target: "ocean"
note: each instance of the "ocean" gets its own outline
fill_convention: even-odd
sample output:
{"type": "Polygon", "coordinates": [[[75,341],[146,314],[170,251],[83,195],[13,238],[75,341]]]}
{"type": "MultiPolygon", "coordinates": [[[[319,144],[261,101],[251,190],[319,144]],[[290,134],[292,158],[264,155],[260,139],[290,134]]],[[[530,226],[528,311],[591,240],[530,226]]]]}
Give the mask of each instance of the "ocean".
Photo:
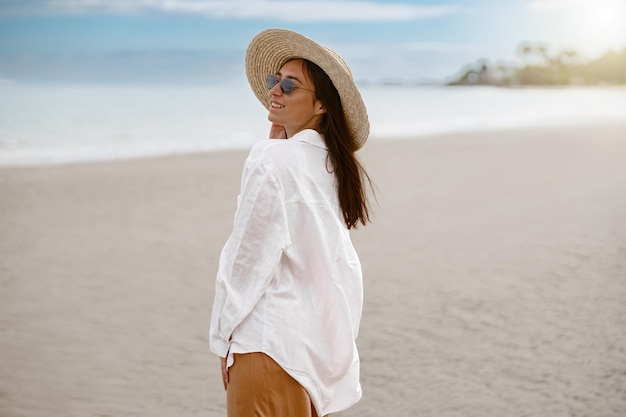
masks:
{"type": "MultiPolygon", "coordinates": [[[[16,83],[0,83],[0,166],[21,166],[118,159],[229,149],[245,149],[268,134],[269,127],[266,111],[246,85],[226,86],[172,86],[32,85],[16,83]]],[[[626,122],[626,89],[605,87],[555,88],[522,88],[364,85],[361,91],[367,106],[371,125],[371,140],[407,139],[416,140],[425,136],[455,132],[525,127],[626,122]]]]}

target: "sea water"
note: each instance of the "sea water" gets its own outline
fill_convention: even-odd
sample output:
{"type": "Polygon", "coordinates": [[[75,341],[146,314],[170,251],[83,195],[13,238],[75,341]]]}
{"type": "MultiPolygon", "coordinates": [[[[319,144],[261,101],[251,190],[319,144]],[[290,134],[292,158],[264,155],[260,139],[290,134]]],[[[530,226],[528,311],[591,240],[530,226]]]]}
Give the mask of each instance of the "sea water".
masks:
{"type": "MultiPolygon", "coordinates": [[[[0,84],[0,166],[30,165],[103,160],[229,149],[245,149],[268,134],[267,112],[246,85],[228,86],[176,86],[30,85],[15,83],[0,84]]],[[[520,88],[364,85],[360,89],[367,106],[371,125],[371,140],[404,139],[417,140],[424,136],[454,132],[541,126],[626,122],[626,88],[520,88]]]]}

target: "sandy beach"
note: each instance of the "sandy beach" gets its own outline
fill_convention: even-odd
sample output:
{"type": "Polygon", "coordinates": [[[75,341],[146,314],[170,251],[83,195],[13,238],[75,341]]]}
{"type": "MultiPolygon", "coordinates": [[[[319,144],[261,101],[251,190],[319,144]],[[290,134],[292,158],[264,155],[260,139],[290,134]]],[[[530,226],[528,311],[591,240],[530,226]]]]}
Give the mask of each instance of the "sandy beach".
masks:
{"type": "MultiPolygon", "coordinates": [[[[362,362],[363,400],[340,416],[523,417],[623,417],[626,413],[626,124],[479,132],[399,141],[371,141],[360,154],[378,189],[372,224],[352,234],[363,264],[366,294],[359,344],[362,362]]],[[[208,333],[214,281],[219,252],[230,232],[245,152],[235,151],[149,159],[56,166],[0,169],[0,417],[122,417],[225,416],[225,397],[219,374],[219,360],[209,352],[208,333]]]]}

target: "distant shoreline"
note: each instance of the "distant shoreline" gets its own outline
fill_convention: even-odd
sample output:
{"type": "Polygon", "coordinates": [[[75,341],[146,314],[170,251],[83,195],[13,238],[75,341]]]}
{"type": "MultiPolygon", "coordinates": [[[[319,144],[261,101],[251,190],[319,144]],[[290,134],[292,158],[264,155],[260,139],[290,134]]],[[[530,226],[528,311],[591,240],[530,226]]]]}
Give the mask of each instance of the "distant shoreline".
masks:
{"type": "MultiPolygon", "coordinates": [[[[168,86],[96,86],[17,85],[0,88],[0,109],[4,121],[0,126],[0,167],[54,165],[86,161],[137,159],[173,154],[208,153],[234,149],[247,149],[267,134],[267,113],[246,85],[195,88],[168,86]]],[[[367,84],[360,87],[368,109],[371,141],[396,139],[413,140],[436,136],[472,132],[610,123],[626,120],[626,87],[512,87],[452,88],[439,84],[367,84]]]]}
{"type": "MultiPolygon", "coordinates": [[[[568,131],[576,128],[593,129],[620,128],[626,132],[626,122],[598,123],[587,122],[578,125],[566,124],[504,127],[496,128],[483,128],[441,132],[437,132],[421,135],[409,135],[391,138],[377,137],[370,137],[369,142],[378,144],[384,143],[388,144],[410,142],[426,142],[434,140],[453,141],[463,138],[468,140],[486,135],[491,136],[500,135],[504,138],[510,135],[532,136],[534,134],[541,134],[545,135],[554,132],[568,131]]],[[[0,159],[0,172],[6,172],[16,169],[36,169],[59,168],[75,166],[83,166],[120,163],[121,164],[154,160],[154,161],[171,159],[192,158],[212,158],[211,155],[244,154],[248,153],[250,146],[243,147],[227,147],[204,150],[184,150],[176,152],[160,152],[132,155],[125,155],[114,157],[97,157],[82,159],[65,159],[17,163],[13,164],[5,163],[0,159]]]]}

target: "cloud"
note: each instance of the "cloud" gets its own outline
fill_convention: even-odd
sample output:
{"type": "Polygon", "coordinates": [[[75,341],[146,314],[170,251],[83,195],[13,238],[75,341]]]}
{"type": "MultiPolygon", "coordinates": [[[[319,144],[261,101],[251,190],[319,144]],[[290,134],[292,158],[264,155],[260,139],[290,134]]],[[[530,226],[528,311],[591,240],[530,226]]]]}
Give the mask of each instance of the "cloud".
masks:
{"type": "Polygon", "coordinates": [[[528,3],[528,8],[533,11],[541,12],[546,11],[550,11],[566,9],[569,5],[571,8],[572,3],[576,3],[578,0],[535,0],[528,3]]]}
{"type": "Polygon", "coordinates": [[[459,8],[452,5],[424,6],[403,3],[384,3],[363,0],[351,1],[309,0],[305,1],[285,0],[116,0],[34,0],[27,2],[16,0],[6,0],[0,3],[0,16],[38,14],[86,14],[97,13],[136,14],[156,12],[161,13],[200,15],[217,18],[248,19],[268,19],[282,21],[403,21],[437,17],[460,12],[459,8]]]}
{"type": "Polygon", "coordinates": [[[530,10],[538,12],[565,11],[571,11],[577,9],[586,8],[611,7],[616,6],[614,5],[622,0],[534,0],[529,2],[528,7],[530,10]]]}

